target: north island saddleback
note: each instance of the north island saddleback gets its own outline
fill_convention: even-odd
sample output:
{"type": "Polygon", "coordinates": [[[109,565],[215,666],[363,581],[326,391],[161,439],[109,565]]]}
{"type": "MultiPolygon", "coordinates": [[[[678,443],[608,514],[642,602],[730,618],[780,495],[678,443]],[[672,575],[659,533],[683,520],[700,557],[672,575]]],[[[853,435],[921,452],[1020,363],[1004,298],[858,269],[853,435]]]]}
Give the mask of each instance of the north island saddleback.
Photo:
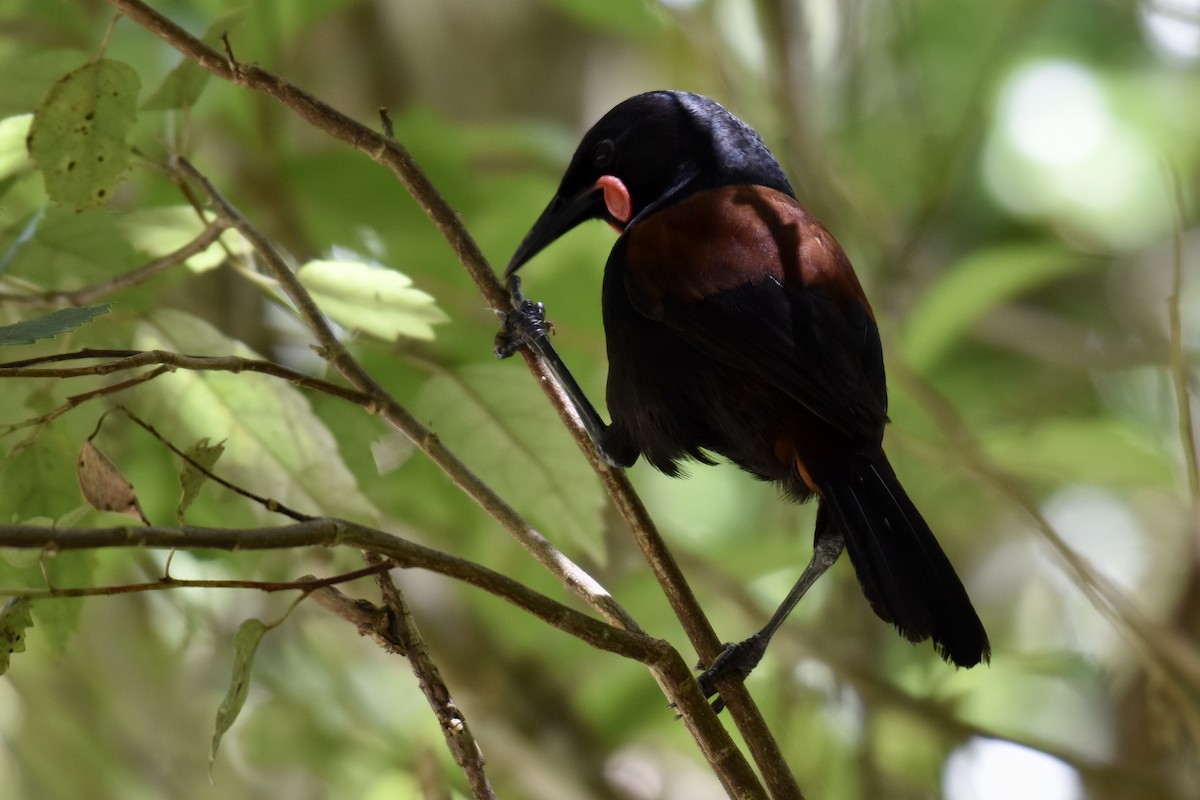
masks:
{"type": "Polygon", "coordinates": [[[758,478],[776,483],[795,502],[818,499],[813,559],[763,630],[725,650],[700,678],[705,695],[713,697],[718,676],[748,675],[761,658],[772,635],[813,582],[847,549],[864,595],[877,615],[914,643],[930,638],[939,655],[957,666],[970,667],[990,658],[988,637],[954,569],[898,480],[881,447],[888,403],[880,338],[870,305],[845,253],[831,235],[800,206],[786,176],[757,133],[711,99],[685,92],[659,91],[634,96],[613,108],[585,135],[549,204],[518,248],[506,270],[515,299],[496,344],[501,358],[528,344],[547,357],[575,403],[601,457],[617,468],[629,467],[641,456],[666,475],[678,476],[682,459],[712,464],[711,454],[719,454],[758,478]],[[601,218],[620,233],[606,264],[601,296],[609,365],[607,401],[612,423],[605,425],[547,343],[541,306],[520,298],[515,271],[576,224],[601,218]]]}

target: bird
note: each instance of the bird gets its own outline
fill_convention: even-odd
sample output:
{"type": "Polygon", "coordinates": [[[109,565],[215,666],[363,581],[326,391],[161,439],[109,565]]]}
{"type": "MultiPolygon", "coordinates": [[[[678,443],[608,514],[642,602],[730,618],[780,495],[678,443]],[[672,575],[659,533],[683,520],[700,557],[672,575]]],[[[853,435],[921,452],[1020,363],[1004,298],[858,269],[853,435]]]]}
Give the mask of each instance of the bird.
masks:
{"type": "Polygon", "coordinates": [[[683,462],[713,463],[718,455],[759,479],[778,485],[787,501],[817,501],[813,556],[792,590],[760,631],[726,647],[699,678],[706,697],[714,697],[718,679],[733,674],[744,680],[763,658],[768,642],[809,588],[846,550],[865,598],[876,615],[913,643],[928,640],[947,663],[966,668],[991,660],[988,636],[955,569],[898,479],[882,447],[888,404],[883,352],[875,316],[847,255],[829,231],[801,206],[784,171],[757,132],[714,100],[687,91],[661,90],[636,95],[614,106],[584,135],[549,203],[519,245],[504,272],[514,297],[496,340],[496,354],[503,358],[527,343],[550,357],[601,458],[616,468],[629,468],[640,458],[668,476],[681,476],[683,462]],[[603,270],[601,301],[608,359],[607,402],[611,423],[605,424],[546,341],[545,307],[523,297],[516,272],[559,237],[587,220],[606,221],[619,234],[603,270]]]}

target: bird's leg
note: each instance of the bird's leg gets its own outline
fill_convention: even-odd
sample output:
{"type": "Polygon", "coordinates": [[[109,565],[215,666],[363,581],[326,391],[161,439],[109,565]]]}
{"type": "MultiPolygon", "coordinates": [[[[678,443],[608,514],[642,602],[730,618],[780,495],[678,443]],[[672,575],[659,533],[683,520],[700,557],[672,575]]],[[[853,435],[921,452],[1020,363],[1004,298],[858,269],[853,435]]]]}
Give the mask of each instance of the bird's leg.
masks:
{"type": "MultiPolygon", "coordinates": [[[[716,681],[725,675],[735,675],[744,680],[759,663],[773,635],[805,594],[822,574],[835,563],[845,547],[843,535],[836,527],[830,527],[816,541],[811,559],[799,579],[763,628],[748,638],[738,643],[728,643],[707,670],[699,676],[699,682],[706,697],[711,697],[717,692],[716,681]]],[[[724,701],[718,697],[713,703],[713,709],[718,712],[724,708],[724,701]]]]}
{"type": "Polygon", "coordinates": [[[611,466],[622,467],[606,451],[603,445],[603,434],[608,427],[604,422],[553,347],[548,335],[553,326],[546,320],[544,304],[530,300],[521,293],[519,276],[511,275],[508,281],[512,309],[505,313],[497,311],[503,325],[495,338],[494,351],[497,358],[508,358],[523,346],[527,346],[539,355],[547,365],[570,400],[584,428],[601,458],[611,466]]]}

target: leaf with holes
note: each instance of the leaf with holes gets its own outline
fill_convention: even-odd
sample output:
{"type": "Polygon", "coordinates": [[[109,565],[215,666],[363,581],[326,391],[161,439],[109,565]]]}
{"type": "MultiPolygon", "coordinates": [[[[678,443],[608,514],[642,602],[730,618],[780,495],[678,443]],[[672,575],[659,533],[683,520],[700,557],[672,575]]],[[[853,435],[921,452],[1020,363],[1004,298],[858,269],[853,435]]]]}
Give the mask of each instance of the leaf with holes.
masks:
{"type": "Polygon", "coordinates": [[[6,673],[10,664],[10,657],[13,653],[24,652],[26,631],[34,625],[31,614],[32,601],[22,596],[9,601],[0,612],[0,675],[6,673]]]}
{"type": "Polygon", "coordinates": [[[44,177],[47,194],[55,201],[79,209],[101,203],[123,178],[129,162],[130,150],[126,137],[136,121],[136,107],[140,81],[132,67],[120,61],[99,59],[75,70],[58,81],[38,104],[27,141],[30,154],[44,177]]]}

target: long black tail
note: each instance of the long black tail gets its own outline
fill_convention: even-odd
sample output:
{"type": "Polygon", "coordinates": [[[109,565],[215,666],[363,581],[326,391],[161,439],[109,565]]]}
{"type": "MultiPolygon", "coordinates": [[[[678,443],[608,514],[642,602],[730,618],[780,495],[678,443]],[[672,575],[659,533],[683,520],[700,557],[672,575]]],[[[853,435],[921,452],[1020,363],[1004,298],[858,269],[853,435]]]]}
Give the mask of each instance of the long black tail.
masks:
{"type": "Polygon", "coordinates": [[[882,451],[876,459],[861,462],[859,470],[830,479],[823,492],[817,523],[818,538],[833,524],[840,529],[864,594],[878,617],[892,624],[913,643],[931,638],[940,656],[959,666],[969,667],[990,659],[990,647],[986,633],[957,574],[915,506],[905,492],[882,451]]]}

